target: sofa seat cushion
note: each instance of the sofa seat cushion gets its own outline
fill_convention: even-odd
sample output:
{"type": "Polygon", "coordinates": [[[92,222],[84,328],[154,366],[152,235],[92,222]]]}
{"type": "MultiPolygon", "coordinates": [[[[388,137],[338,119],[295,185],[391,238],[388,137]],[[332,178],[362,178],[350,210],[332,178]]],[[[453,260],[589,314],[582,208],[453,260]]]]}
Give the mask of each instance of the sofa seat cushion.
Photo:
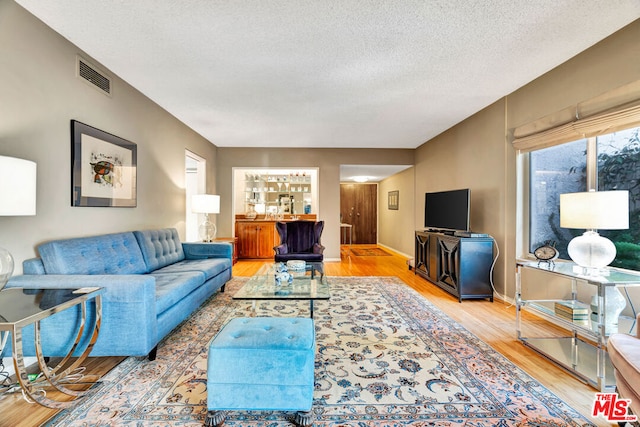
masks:
{"type": "Polygon", "coordinates": [[[292,260],[302,260],[310,262],[319,262],[323,261],[323,254],[305,253],[288,253],[286,254],[276,254],[274,257],[275,262],[284,262],[292,260]]]}
{"type": "Polygon", "coordinates": [[[144,274],[147,268],[141,251],[133,232],[118,233],[53,241],[39,245],[38,249],[46,274],[84,274],[88,275],[105,274],[144,274]]]}
{"type": "Polygon", "coordinates": [[[205,276],[205,281],[210,279],[216,276],[222,272],[232,267],[231,260],[227,258],[214,258],[210,259],[188,260],[181,261],[154,271],[153,274],[177,273],[186,272],[192,272],[194,271],[203,273],[205,276]]]}
{"type": "Polygon", "coordinates": [[[181,272],[158,274],[153,273],[149,275],[154,277],[156,281],[156,311],[158,315],[174,305],[202,285],[205,281],[204,273],[192,271],[181,272]]]}

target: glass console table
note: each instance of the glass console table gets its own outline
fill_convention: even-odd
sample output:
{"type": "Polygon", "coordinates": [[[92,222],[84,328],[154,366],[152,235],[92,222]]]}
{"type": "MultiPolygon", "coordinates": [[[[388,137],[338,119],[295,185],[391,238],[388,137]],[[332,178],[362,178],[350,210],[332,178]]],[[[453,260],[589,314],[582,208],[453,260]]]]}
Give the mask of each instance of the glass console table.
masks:
{"type": "MultiPolygon", "coordinates": [[[[595,388],[601,391],[611,391],[615,385],[613,370],[606,349],[607,338],[610,333],[617,332],[633,333],[636,319],[632,316],[620,316],[616,330],[608,330],[605,306],[607,299],[607,288],[616,287],[621,288],[640,285],[640,273],[612,268],[601,269],[598,274],[589,274],[582,268],[571,262],[545,263],[526,261],[516,261],[516,324],[517,338],[524,344],[540,353],[595,388]],[[552,275],[546,277],[551,281],[565,279],[571,284],[563,296],[553,295],[549,298],[529,295],[543,287],[537,282],[530,291],[523,289],[522,276],[528,269],[535,274],[552,275]],[[542,331],[534,325],[528,325],[521,314],[523,309],[558,326],[567,333],[542,331]],[[583,307],[589,307],[586,320],[583,316],[575,320],[562,313],[557,304],[575,304],[576,300],[583,307]],[[591,307],[590,301],[584,301],[584,295],[593,295],[596,307],[591,307]],[[534,332],[529,335],[523,331],[524,326],[534,332]]],[[[633,308],[632,302],[627,296],[627,303],[633,308]]]]}
{"type": "Polygon", "coordinates": [[[97,339],[101,321],[101,299],[102,289],[95,287],[77,289],[41,289],[5,288],[0,293],[0,354],[11,335],[12,356],[17,379],[26,397],[46,407],[57,409],[69,407],[74,401],[60,401],[49,398],[42,392],[41,387],[52,387],[69,396],[81,396],[87,392],[67,388],[65,378],[79,368],[91,351],[97,339]],[[75,342],[71,344],[67,355],[52,368],[48,367],[42,350],[40,321],[55,314],[73,307],[80,305],[80,320],[77,328],[75,342]],[[34,336],[37,361],[42,375],[34,380],[30,379],[24,363],[22,328],[34,324],[34,336]],[[95,320],[92,325],[86,325],[87,311],[87,301],[95,299],[95,320]],[[85,349],[78,348],[84,331],[89,327],[90,339],[85,349]],[[72,358],[73,353],[82,351],[81,356],[72,358]]]}

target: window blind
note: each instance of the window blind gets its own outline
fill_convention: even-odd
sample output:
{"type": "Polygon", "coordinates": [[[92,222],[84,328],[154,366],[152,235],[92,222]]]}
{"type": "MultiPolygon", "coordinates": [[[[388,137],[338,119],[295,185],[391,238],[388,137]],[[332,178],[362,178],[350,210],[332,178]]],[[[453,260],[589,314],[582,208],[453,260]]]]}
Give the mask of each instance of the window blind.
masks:
{"type": "Polygon", "coordinates": [[[564,109],[560,111],[514,129],[512,141],[514,148],[523,151],[531,151],[585,138],[613,132],[631,127],[640,126],[640,80],[616,89],[598,97],[564,109]]]}

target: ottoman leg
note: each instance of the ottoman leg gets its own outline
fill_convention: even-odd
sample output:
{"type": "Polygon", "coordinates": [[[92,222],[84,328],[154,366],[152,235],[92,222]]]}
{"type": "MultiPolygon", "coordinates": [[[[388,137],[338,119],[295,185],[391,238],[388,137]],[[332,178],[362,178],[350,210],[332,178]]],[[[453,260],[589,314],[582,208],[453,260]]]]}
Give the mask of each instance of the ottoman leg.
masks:
{"type": "Polygon", "coordinates": [[[205,427],[217,427],[221,426],[224,422],[226,417],[226,411],[211,410],[207,412],[204,424],[205,427]]]}
{"type": "Polygon", "coordinates": [[[309,427],[313,425],[313,415],[311,410],[309,411],[300,411],[296,412],[293,422],[298,426],[303,427],[309,427]]]}

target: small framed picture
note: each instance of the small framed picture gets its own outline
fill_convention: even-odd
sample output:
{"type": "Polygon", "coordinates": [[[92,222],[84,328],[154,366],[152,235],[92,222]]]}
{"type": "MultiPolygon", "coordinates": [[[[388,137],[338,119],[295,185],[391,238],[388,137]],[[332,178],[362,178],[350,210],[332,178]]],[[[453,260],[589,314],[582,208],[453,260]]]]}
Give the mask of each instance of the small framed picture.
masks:
{"type": "Polygon", "coordinates": [[[399,208],[399,190],[394,190],[396,191],[389,191],[388,194],[388,209],[391,210],[398,210],[399,208]]]}
{"type": "Polygon", "coordinates": [[[71,190],[72,206],[93,207],[136,207],[137,199],[136,185],[137,165],[137,148],[136,144],[72,119],[71,124],[71,143],[72,185],[71,190]]]}

